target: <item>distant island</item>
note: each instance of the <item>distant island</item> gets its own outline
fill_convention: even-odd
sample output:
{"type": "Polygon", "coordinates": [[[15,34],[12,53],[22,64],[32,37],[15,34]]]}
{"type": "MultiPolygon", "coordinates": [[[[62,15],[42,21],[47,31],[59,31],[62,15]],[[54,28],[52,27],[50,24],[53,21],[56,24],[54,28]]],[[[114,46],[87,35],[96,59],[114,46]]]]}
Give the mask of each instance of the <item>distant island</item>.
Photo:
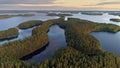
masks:
{"type": "Polygon", "coordinates": [[[54,13],[48,13],[47,16],[57,16],[61,17],[68,16],[72,16],[72,14],[66,14],[68,13],[63,14],[59,13],[60,14],[54,13]]]}
{"type": "Polygon", "coordinates": [[[109,19],[111,20],[109,21],[120,22],[120,19],[114,18],[113,19],[109,19]]]}
{"type": "Polygon", "coordinates": [[[115,15],[120,16],[120,12],[109,12],[110,15],[115,15]]]}
{"type": "Polygon", "coordinates": [[[103,15],[103,13],[99,12],[81,12],[81,14],[90,15],[103,15]]]}
{"type": "Polygon", "coordinates": [[[36,14],[20,14],[16,15],[0,15],[0,19],[3,19],[15,17],[25,17],[34,16],[36,14]]]}

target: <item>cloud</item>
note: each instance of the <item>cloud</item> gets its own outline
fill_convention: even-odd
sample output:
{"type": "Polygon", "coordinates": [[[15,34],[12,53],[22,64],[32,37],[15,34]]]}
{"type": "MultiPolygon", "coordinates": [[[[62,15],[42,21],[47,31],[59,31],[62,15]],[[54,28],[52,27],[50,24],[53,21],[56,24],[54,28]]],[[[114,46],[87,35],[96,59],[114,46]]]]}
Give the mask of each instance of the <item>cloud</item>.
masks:
{"type": "Polygon", "coordinates": [[[48,4],[53,3],[54,0],[0,0],[0,4],[48,4]]]}
{"type": "MultiPolygon", "coordinates": [[[[17,3],[16,5],[14,4],[12,5],[4,5],[0,6],[0,10],[17,10],[15,9],[20,10],[56,10],[54,9],[59,10],[63,9],[61,10],[68,9],[70,8],[58,6],[51,6],[39,5],[40,6],[36,5],[33,6],[29,5],[26,6],[22,5],[22,7],[20,3],[19,6],[17,3]],[[3,6],[4,8],[2,8],[3,6]],[[6,7],[4,7],[4,6],[5,6],[6,7]],[[11,7],[13,8],[10,8],[11,7]]],[[[73,9],[72,7],[71,9],[73,9]]]]}
{"type": "Polygon", "coordinates": [[[110,1],[106,0],[101,0],[101,1],[95,4],[94,4],[82,5],[85,6],[101,6],[110,5],[108,6],[113,5],[120,5],[120,1],[116,0],[108,0],[110,1]]]}
{"type": "Polygon", "coordinates": [[[113,4],[117,5],[115,4],[120,4],[120,0],[119,2],[102,2],[95,5],[109,5],[113,4]]]}
{"type": "Polygon", "coordinates": [[[24,10],[29,9],[27,10],[32,9],[40,9],[38,10],[45,9],[66,9],[64,10],[69,9],[102,9],[106,8],[104,9],[111,8],[117,8],[115,7],[119,8],[120,8],[120,7],[117,6],[120,6],[120,1],[118,0],[75,0],[77,1],[73,0],[0,0],[0,10],[3,9],[9,10],[10,9],[12,10],[16,9],[20,10],[21,9],[26,9],[24,10]]]}

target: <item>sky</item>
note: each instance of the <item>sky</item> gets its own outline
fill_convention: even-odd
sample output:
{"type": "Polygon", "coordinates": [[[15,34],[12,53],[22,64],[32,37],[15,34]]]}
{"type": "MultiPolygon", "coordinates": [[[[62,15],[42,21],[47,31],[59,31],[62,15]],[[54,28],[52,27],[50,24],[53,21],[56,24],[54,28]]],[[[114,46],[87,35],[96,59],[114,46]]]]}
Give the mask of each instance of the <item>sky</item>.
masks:
{"type": "Polygon", "coordinates": [[[78,10],[87,9],[102,10],[115,10],[113,9],[119,10],[120,8],[120,0],[0,0],[0,10],[78,10]]]}

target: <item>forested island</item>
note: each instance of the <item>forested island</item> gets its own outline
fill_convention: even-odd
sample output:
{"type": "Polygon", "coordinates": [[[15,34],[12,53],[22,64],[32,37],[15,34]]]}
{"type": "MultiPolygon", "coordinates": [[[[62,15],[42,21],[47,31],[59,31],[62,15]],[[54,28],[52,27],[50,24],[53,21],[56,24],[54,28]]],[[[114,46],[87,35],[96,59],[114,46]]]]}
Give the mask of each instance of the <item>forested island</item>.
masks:
{"type": "Polygon", "coordinates": [[[10,29],[2,31],[0,31],[0,40],[5,40],[18,37],[19,33],[17,28],[10,28],[10,29]]]}
{"type": "Polygon", "coordinates": [[[111,15],[113,15],[120,16],[120,12],[107,12],[111,15]]]}
{"type": "Polygon", "coordinates": [[[15,17],[25,17],[34,16],[36,14],[20,14],[16,15],[0,15],[0,19],[5,19],[15,17]]]}
{"type": "Polygon", "coordinates": [[[44,21],[42,25],[33,29],[32,34],[32,36],[23,40],[19,41],[12,42],[5,44],[3,44],[0,48],[0,67],[3,68],[9,67],[14,68],[120,68],[120,59],[114,54],[106,51],[102,49],[100,43],[94,36],[90,35],[90,32],[94,32],[97,31],[102,32],[102,31],[106,32],[115,33],[119,31],[120,31],[120,27],[116,25],[110,24],[100,24],[93,22],[79,19],[73,18],[69,18],[68,21],[64,21],[63,17],[58,19],[56,19],[45,21],[44,21]],[[67,46],[68,47],[59,49],[54,55],[54,56],[40,63],[30,62],[21,60],[22,57],[31,53],[48,45],[49,43],[49,41],[47,33],[49,30],[50,26],[52,26],[53,25],[58,25],[65,30],[65,34],[67,43],[67,46]]]}
{"type": "Polygon", "coordinates": [[[43,22],[38,20],[34,20],[30,21],[24,22],[18,25],[18,28],[21,29],[27,29],[32,27],[41,25],[43,22]]]}
{"type": "Polygon", "coordinates": [[[110,21],[119,22],[120,22],[120,19],[114,18],[115,19],[110,19],[110,21]]]}
{"type": "Polygon", "coordinates": [[[81,14],[90,15],[103,15],[103,13],[99,12],[81,12],[81,14]]]}
{"type": "Polygon", "coordinates": [[[72,14],[64,14],[58,13],[60,14],[54,13],[48,13],[47,16],[57,16],[61,17],[68,16],[72,16],[72,14]]]}

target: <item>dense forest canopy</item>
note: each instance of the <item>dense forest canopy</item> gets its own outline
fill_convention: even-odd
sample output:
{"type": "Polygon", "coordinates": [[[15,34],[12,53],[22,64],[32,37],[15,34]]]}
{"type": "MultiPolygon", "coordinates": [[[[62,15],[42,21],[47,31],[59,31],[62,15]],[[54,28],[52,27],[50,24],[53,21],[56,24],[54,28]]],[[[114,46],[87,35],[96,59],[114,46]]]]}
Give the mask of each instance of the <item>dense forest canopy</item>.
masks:
{"type": "Polygon", "coordinates": [[[73,18],[68,19],[68,21],[64,21],[63,17],[58,19],[56,19],[45,21],[44,22],[41,26],[36,27],[32,32],[32,37],[19,41],[12,42],[5,44],[4,43],[2,47],[0,47],[0,67],[4,68],[8,67],[15,68],[120,68],[120,61],[119,57],[118,57],[112,53],[102,50],[100,43],[94,36],[90,35],[90,32],[99,31],[101,32],[102,31],[115,33],[119,31],[120,31],[120,27],[116,25],[110,24],[99,24],[89,21],[73,18]],[[45,46],[49,43],[49,41],[47,33],[48,32],[50,27],[56,24],[58,25],[65,30],[65,34],[67,43],[67,47],[65,48],[59,49],[54,55],[54,56],[49,59],[47,59],[44,61],[40,63],[29,62],[21,60],[20,59],[20,58],[33,52],[45,46]]]}
{"type": "Polygon", "coordinates": [[[34,20],[30,21],[24,22],[18,25],[19,30],[20,29],[24,29],[31,28],[32,27],[41,25],[43,22],[39,20],[34,20]]]}
{"type": "Polygon", "coordinates": [[[2,31],[0,31],[0,40],[4,40],[14,38],[18,36],[19,34],[19,32],[17,28],[10,28],[10,29],[2,31]]]}

